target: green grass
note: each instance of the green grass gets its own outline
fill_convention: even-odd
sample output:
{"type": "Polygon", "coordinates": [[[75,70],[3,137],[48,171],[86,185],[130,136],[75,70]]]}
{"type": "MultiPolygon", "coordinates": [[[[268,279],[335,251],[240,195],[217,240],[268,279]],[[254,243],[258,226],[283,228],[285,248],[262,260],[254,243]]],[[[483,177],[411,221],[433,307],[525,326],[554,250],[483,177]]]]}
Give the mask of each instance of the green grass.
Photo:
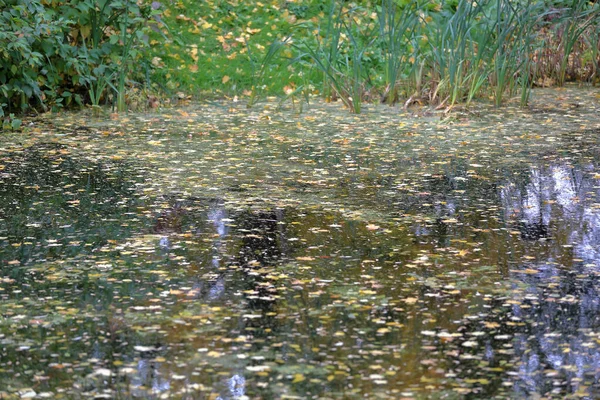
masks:
{"type": "Polygon", "coordinates": [[[74,9],[68,1],[14,0],[20,5],[3,14],[4,29],[0,29],[0,40],[6,49],[0,75],[5,81],[0,92],[0,108],[8,113],[30,107],[58,109],[71,106],[110,104],[118,111],[133,109],[135,104],[157,104],[149,99],[159,91],[179,99],[212,97],[241,98],[250,106],[271,95],[284,99],[307,101],[313,95],[321,95],[325,101],[341,101],[351,112],[359,113],[364,102],[409,103],[414,101],[441,107],[487,98],[498,106],[518,98],[524,107],[534,84],[562,85],[567,81],[598,82],[600,58],[600,4],[586,0],[278,0],[245,1],[241,0],[179,0],[171,2],[120,0],[81,0],[74,9]]]}
{"type": "Polygon", "coordinates": [[[214,92],[228,96],[243,94],[256,94],[260,90],[257,85],[266,85],[264,91],[282,96],[284,87],[293,82],[300,82],[294,76],[293,70],[288,70],[284,60],[277,60],[277,65],[272,65],[267,61],[272,61],[273,56],[292,57],[290,49],[284,49],[278,44],[288,35],[294,24],[302,21],[279,1],[249,2],[237,1],[202,1],[184,0],[165,4],[168,8],[163,18],[169,27],[168,37],[172,40],[165,44],[160,38],[156,38],[153,56],[161,59],[153,77],[165,89],[172,91],[182,91],[194,94],[209,92],[214,92]],[[282,53],[268,55],[276,49],[282,53]]]}
{"type": "Polygon", "coordinates": [[[299,94],[319,94],[327,101],[338,99],[353,112],[359,113],[364,99],[392,104],[410,96],[438,104],[468,103],[479,98],[489,99],[499,106],[517,95],[525,106],[532,86],[539,82],[553,82],[560,85],[569,80],[598,80],[598,35],[600,6],[583,0],[543,2],[527,0],[437,1],[412,0],[330,1],[302,0],[270,0],[251,2],[232,0],[197,1],[181,0],[167,4],[162,17],[168,26],[167,43],[156,35],[153,51],[155,69],[151,79],[160,87],[170,93],[182,92],[202,96],[248,97],[250,106],[268,95],[294,99],[299,94]]]}

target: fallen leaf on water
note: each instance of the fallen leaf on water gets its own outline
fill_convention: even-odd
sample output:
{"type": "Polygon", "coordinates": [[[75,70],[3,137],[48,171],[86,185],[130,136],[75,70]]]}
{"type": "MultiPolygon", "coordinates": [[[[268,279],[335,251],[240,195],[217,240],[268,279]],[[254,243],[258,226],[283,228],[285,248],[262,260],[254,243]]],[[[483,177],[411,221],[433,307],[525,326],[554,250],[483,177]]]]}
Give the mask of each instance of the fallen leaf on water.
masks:
{"type": "Polygon", "coordinates": [[[304,375],[299,373],[296,373],[293,378],[292,383],[298,383],[304,381],[306,379],[304,375]]]}

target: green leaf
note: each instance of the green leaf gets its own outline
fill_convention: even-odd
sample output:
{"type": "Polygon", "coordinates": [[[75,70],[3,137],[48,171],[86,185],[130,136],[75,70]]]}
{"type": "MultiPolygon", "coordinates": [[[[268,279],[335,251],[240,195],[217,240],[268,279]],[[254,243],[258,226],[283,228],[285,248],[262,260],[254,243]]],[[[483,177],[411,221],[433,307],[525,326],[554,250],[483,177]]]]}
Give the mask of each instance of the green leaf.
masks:
{"type": "Polygon", "coordinates": [[[22,120],[14,118],[11,121],[11,128],[14,130],[16,130],[20,128],[22,123],[22,120]]]}

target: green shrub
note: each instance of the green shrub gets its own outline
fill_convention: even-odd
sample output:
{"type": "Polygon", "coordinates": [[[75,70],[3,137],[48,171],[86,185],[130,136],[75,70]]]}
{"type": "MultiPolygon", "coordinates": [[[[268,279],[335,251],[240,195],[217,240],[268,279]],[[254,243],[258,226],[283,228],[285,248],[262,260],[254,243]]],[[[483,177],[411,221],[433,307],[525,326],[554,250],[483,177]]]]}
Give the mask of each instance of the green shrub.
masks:
{"type": "Polygon", "coordinates": [[[0,69],[0,102],[2,106],[10,111],[23,111],[32,101],[42,105],[46,97],[43,88],[50,85],[58,80],[49,62],[53,59],[52,54],[65,54],[64,32],[68,29],[70,22],[47,11],[39,1],[0,0],[0,69]]]}
{"type": "Polygon", "coordinates": [[[133,0],[75,0],[71,1],[11,0],[0,0],[0,95],[1,116],[6,111],[22,112],[30,107],[40,108],[59,107],[92,102],[97,105],[108,94],[107,89],[112,89],[115,101],[124,102],[127,87],[134,85],[136,80],[144,80],[151,65],[146,54],[147,32],[152,23],[158,24],[160,20],[152,18],[158,13],[150,2],[139,3],[133,0]]]}

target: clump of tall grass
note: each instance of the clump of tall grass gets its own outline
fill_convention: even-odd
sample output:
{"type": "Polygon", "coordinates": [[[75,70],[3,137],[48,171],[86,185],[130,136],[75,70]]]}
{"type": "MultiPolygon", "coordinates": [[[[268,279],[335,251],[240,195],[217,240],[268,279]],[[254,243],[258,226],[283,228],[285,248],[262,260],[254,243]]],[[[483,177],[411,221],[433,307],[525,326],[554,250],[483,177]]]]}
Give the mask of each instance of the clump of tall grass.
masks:
{"type": "Polygon", "coordinates": [[[315,40],[306,40],[295,48],[301,53],[297,60],[308,60],[315,68],[321,77],[321,85],[323,94],[327,103],[337,96],[354,113],[360,113],[368,74],[365,61],[365,53],[370,49],[377,37],[375,33],[375,27],[363,26],[357,21],[356,16],[364,10],[356,6],[348,9],[332,0],[329,4],[326,22],[323,29],[319,29],[315,40]]]}
{"type": "Polygon", "coordinates": [[[513,2],[509,0],[496,0],[492,12],[492,17],[487,18],[492,22],[490,30],[493,36],[491,55],[492,75],[491,88],[494,94],[494,102],[496,106],[500,106],[505,95],[513,96],[519,87],[521,91],[521,104],[525,105],[528,99],[531,82],[530,64],[538,28],[545,13],[543,4],[531,1],[523,2],[513,2]]]}
{"type": "Polygon", "coordinates": [[[260,98],[264,91],[265,81],[269,70],[277,60],[278,56],[284,47],[287,45],[291,38],[288,36],[281,40],[276,40],[271,43],[261,60],[258,62],[253,59],[251,48],[247,43],[247,51],[251,63],[252,71],[251,75],[252,81],[252,85],[249,99],[247,103],[247,107],[252,107],[260,98]]]}
{"type": "Polygon", "coordinates": [[[401,96],[424,99],[439,106],[452,106],[458,103],[469,103],[478,98],[489,98],[498,106],[519,94],[522,107],[527,104],[532,86],[550,78],[560,86],[573,75],[568,68],[577,69],[591,81],[598,77],[599,54],[600,5],[582,0],[574,0],[553,8],[542,2],[531,0],[480,0],[474,1],[380,0],[372,7],[355,7],[341,0],[329,0],[321,25],[294,46],[298,56],[291,61],[299,64],[305,76],[318,77],[313,83],[328,102],[337,97],[354,113],[361,112],[361,103],[367,92],[379,91],[381,101],[390,104],[398,102],[401,96]]]}
{"type": "Polygon", "coordinates": [[[561,51],[561,59],[557,83],[562,86],[566,80],[567,67],[577,43],[581,43],[581,39],[586,31],[596,37],[596,44],[595,51],[597,51],[597,33],[596,29],[589,29],[598,26],[598,18],[600,14],[600,8],[596,7],[590,8],[587,2],[583,1],[574,1],[571,7],[564,9],[560,19],[562,23],[560,47],[561,51]]]}
{"type": "Polygon", "coordinates": [[[481,72],[481,64],[482,54],[487,49],[474,39],[474,31],[483,9],[481,3],[462,1],[457,4],[456,9],[446,8],[429,13],[423,31],[428,40],[428,46],[425,50],[425,57],[429,71],[430,88],[432,101],[442,98],[448,98],[450,105],[463,100],[472,86],[471,82],[477,82],[478,73],[481,72]]]}
{"type": "Polygon", "coordinates": [[[421,4],[414,2],[401,6],[394,0],[381,0],[381,6],[377,8],[379,31],[379,45],[382,47],[385,91],[382,97],[383,101],[389,104],[394,104],[398,99],[398,83],[408,71],[412,71],[416,55],[414,43],[420,24],[420,12],[421,4]]]}

